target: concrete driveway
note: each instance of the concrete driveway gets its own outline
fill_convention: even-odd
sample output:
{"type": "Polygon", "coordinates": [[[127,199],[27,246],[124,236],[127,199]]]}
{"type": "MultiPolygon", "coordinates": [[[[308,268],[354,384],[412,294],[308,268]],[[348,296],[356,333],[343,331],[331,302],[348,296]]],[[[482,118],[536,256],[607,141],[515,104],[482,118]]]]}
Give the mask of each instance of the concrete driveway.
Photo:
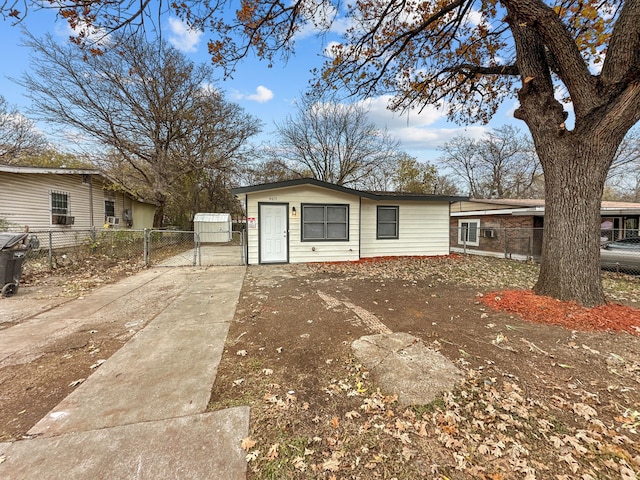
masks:
{"type": "MultiPolygon", "coordinates": [[[[249,407],[240,407],[209,413],[205,413],[229,326],[234,314],[246,267],[225,267],[151,269],[117,283],[105,286],[81,298],[23,309],[21,323],[3,330],[0,336],[0,365],[18,363],[23,359],[34,355],[50,342],[80,328],[98,316],[118,319],[143,318],[148,323],[55,408],[29,431],[30,439],[0,445],[0,477],[4,479],[47,478],[74,479],[99,478],[141,478],[238,479],[246,477],[246,464],[240,442],[249,432],[249,407]]],[[[0,317],[6,314],[16,316],[18,296],[0,302],[0,317]]]]}

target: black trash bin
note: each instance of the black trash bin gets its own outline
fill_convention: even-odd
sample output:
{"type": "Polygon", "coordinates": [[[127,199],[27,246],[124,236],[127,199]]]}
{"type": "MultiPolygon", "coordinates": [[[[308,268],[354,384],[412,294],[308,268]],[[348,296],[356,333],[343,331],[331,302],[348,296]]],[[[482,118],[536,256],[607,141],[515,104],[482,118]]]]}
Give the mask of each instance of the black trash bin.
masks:
{"type": "Polygon", "coordinates": [[[22,273],[22,264],[26,255],[27,247],[24,243],[25,238],[28,237],[26,233],[5,233],[0,233],[0,281],[1,295],[6,297],[14,295],[18,290],[20,280],[22,273]]]}

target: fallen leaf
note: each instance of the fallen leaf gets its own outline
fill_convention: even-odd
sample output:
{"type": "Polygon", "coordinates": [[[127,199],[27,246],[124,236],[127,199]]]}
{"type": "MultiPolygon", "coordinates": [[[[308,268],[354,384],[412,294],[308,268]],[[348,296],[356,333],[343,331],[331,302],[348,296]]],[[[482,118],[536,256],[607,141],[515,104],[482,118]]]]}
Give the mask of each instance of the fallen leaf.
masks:
{"type": "Polygon", "coordinates": [[[338,471],[340,466],[340,460],[339,460],[335,458],[331,458],[322,463],[322,469],[325,471],[329,471],[334,472],[338,471]]]}
{"type": "Polygon", "coordinates": [[[335,416],[331,419],[331,426],[335,429],[337,429],[339,425],[339,418],[335,416]]]}
{"type": "Polygon", "coordinates": [[[274,443],[269,449],[267,454],[267,458],[270,462],[271,461],[278,457],[279,453],[279,443],[274,443]]]}
{"type": "Polygon", "coordinates": [[[241,440],[241,448],[246,451],[247,451],[256,445],[256,441],[253,440],[249,437],[247,437],[241,440]]]}

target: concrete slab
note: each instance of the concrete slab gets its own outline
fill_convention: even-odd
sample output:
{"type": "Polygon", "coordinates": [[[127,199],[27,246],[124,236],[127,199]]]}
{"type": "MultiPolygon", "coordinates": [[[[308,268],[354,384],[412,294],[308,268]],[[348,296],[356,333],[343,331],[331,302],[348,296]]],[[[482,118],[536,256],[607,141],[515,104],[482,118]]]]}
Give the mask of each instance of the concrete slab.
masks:
{"type": "Polygon", "coordinates": [[[222,353],[227,332],[235,311],[245,267],[216,267],[215,271],[199,269],[183,273],[188,288],[152,321],[117,352],[81,385],[28,432],[32,435],[51,436],[195,414],[205,411],[222,353]]]}
{"type": "Polygon", "coordinates": [[[98,320],[129,322],[136,319],[144,319],[144,323],[154,317],[187,287],[171,270],[148,270],[113,284],[106,285],[85,296],[58,305],[54,303],[42,312],[31,316],[20,324],[4,329],[0,338],[0,365],[7,364],[20,363],[20,358],[9,359],[13,356],[28,356],[33,352],[41,352],[44,346],[53,342],[64,335],[81,328],[85,324],[98,320]]]}
{"type": "Polygon", "coordinates": [[[194,480],[205,479],[238,480],[246,478],[246,467],[245,454],[240,447],[242,439],[249,435],[249,407],[238,407],[211,413],[85,432],[73,433],[57,437],[17,442],[0,450],[5,459],[0,465],[0,477],[7,480],[38,479],[84,480],[89,479],[187,479],[194,480]]]}
{"type": "Polygon", "coordinates": [[[417,338],[407,333],[398,332],[394,333],[364,336],[352,343],[354,354],[365,367],[370,370],[375,379],[388,391],[398,395],[398,403],[402,405],[412,405],[427,404],[436,398],[439,393],[452,389],[457,381],[462,378],[462,374],[456,366],[437,351],[428,348],[417,338]]]}

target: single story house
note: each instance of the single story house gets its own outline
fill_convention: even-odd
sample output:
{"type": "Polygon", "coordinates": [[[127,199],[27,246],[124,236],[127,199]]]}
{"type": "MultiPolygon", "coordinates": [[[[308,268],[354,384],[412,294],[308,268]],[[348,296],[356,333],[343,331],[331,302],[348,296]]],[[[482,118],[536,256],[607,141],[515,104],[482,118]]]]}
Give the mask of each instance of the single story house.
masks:
{"type": "Polygon", "coordinates": [[[131,228],[140,229],[152,227],[155,205],[140,199],[131,193],[112,189],[113,181],[98,170],[84,169],[47,168],[0,165],[0,220],[11,229],[21,229],[28,226],[31,231],[51,230],[55,231],[84,230],[96,227],[101,229],[106,225],[116,228],[131,228]]]}
{"type": "Polygon", "coordinates": [[[373,257],[392,256],[429,256],[449,254],[449,219],[451,203],[467,198],[433,195],[362,191],[307,178],[236,188],[231,191],[244,204],[247,220],[247,237],[246,256],[248,264],[298,263],[307,262],[352,261],[373,257]]]}
{"type": "MultiPolygon", "coordinates": [[[[453,203],[451,207],[451,251],[519,259],[537,259],[541,256],[545,207],[545,201],[541,199],[472,199],[453,203]]],[[[601,218],[602,240],[614,240],[639,235],[640,203],[602,201],[601,206],[601,218]]]]}

